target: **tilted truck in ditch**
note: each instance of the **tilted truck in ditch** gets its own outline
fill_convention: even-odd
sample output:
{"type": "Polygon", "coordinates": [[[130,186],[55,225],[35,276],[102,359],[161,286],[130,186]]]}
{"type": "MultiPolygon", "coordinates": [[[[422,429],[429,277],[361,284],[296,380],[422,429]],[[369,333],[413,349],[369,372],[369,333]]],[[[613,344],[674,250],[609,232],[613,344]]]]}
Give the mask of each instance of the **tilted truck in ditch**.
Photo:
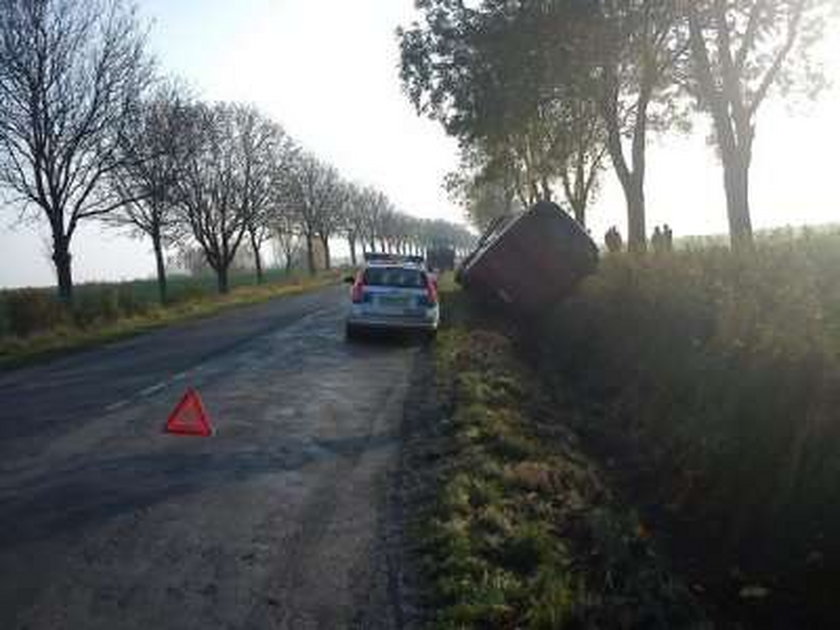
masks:
{"type": "Polygon", "coordinates": [[[568,295],[579,281],[596,270],[598,262],[598,249],[584,229],[570,216],[554,203],[540,202],[524,213],[496,221],[482,236],[476,248],[463,262],[458,270],[457,279],[467,289],[501,301],[513,310],[525,313],[536,313],[568,295]]]}

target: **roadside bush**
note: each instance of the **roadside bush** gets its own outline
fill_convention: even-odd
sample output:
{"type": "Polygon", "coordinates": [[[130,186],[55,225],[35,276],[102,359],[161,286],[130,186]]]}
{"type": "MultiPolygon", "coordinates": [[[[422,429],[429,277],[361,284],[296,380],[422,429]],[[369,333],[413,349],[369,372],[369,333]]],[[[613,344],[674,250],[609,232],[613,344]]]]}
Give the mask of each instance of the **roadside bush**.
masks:
{"type": "Polygon", "coordinates": [[[85,328],[97,324],[114,322],[120,317],[119,298],[118,290],[110,287],[95,288],[91,287],[77,292],[74,300],[73,311],[74,323],[80,328],[85,328]]]}
{"type": "Polygon", "coordinates": [[[213,294],[212,290],[198,283],[191,283],[182,281],[170,286],[169,293],[169,303],[180,303],[204,299],[213,294]]]}
{"type": "Polygon", "coordinates": [[[25,289],[0,291],[0,369],[6,365],[16,365],[33,358],[135,334],[153,327],[202,315],[208,315],[233,306],[251,304],[333,282],[339,277],[340,269],[304,279],[298,276],[272,271],[266,276],[272,281],[257,286],[251,274],[238,274],[231,277],[231,292],[223,297],[216,294],[215,279],[208,276],[195,278],[175,275],[169,280],[169,299],[166,305],[160,305],[156,280],[145,280],[108,284],[93,283],[77,285],[74,291],[74,303],[72,309],[65,308],[57,299],[53,289],[25,289]]]}
{"type": "Polygon", "coordinates": [[[840,234],[805,234],[795,238],[782,236],[760,242],[751,255],[737,255],[724,248],[685,251],[658,257],[609,256],[575,296],[546,317],[540,331],[540,356],[545,372],[574,385],[579,397],[596,410],[580,428],[595,438],[646,462],[649,486],[658,502],[696,521],[724,546],[758,563],[802,563],[815,550],[825,551],[825,534],[840,527],[840,367],[838,359],[840,315],[840,234]]]}
{"type": "Polygon", "coordinates": [[[142,295],[132,283],[116,285],[117,300],[118,309],[123,316],[127,316],[144,315],[154,308],[158,306],[157,296],[153,299],[149,299],[142,295]]]}
{"type": "Polygon", "coordinates": [[[40,289],[21,289],[4,292],[0,300],[0,305],[3,315],[3,325],[0,329],[0,336],[10,334],[20,337],[26,337],[36,333],[54,328],[67,321],[66,313],[62,305],[51,292],[40,289]]]}

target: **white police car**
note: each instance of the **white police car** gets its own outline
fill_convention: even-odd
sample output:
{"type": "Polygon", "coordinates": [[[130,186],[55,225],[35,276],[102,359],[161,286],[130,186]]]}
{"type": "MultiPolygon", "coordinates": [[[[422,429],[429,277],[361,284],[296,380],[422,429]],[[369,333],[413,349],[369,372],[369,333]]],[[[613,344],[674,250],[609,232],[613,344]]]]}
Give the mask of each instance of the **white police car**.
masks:
{"type": "Polygon", "coordinates": [[[436,277],[425,268],[422,257],[401,256],[386,254],[367,254],[365,266],[354,276],[345,280],[353,285],[350,292],[351,302],[346,321],[346,335],[348,339],[355,338],[360,332],[372,330],[400,330],[421,332],[429,339],[433,339],[438,329],[440,314],[436,277]]]}

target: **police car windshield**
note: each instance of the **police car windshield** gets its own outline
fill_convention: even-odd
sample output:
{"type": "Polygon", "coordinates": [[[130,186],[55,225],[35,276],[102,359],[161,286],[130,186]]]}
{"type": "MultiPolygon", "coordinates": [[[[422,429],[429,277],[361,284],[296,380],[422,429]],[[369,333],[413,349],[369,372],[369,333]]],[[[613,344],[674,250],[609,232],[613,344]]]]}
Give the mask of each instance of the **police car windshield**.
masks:
{"type": "Polygon", "coordinates": [[[425,288],[425,282],[424,274],[420,270],[398,267],[369,267],[364,271],[364,285],[375,286],[410,288],[425,288]]]}

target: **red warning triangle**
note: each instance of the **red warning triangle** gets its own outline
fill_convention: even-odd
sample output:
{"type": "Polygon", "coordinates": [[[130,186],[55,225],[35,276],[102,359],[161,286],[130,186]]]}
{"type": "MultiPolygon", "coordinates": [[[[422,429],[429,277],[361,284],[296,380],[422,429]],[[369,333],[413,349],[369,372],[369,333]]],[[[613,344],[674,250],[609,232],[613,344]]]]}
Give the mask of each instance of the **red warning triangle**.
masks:
{"type": "Polygon", "coordinates": [[[171,433],[209,437],[213,432],[209,417],[205,410],[200,397],[194,389],[188,388],[184,395],[169,417],[166,424],[166,431],[171,433]]]}

